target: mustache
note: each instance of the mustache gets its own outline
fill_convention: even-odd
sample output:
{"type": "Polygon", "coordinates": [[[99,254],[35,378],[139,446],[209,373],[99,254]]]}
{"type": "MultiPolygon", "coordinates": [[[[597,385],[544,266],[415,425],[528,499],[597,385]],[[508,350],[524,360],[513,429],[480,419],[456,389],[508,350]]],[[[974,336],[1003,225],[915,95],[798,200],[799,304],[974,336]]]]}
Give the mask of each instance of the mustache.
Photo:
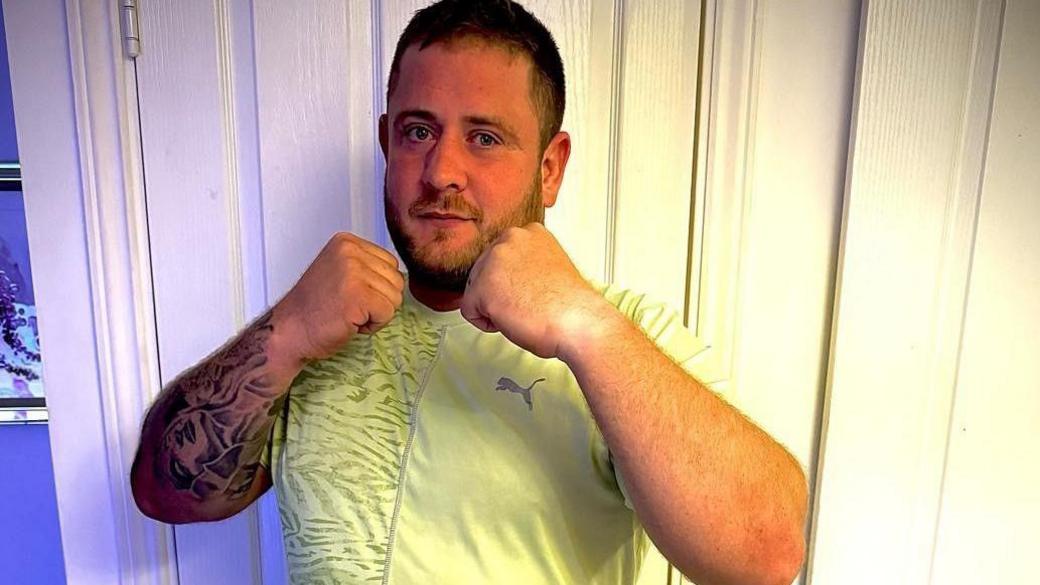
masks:
{"type": "Polygon", "coordinates": [[[410,216],[417,216],[433,212],[455,215],[475,220],[479,223],[483,218],[483,214],[480,209],[472,205],[460,194],[454,191],[445,191],[440,193],[432,192],[425,193],[409,206],[408,212],[410,216]]]}

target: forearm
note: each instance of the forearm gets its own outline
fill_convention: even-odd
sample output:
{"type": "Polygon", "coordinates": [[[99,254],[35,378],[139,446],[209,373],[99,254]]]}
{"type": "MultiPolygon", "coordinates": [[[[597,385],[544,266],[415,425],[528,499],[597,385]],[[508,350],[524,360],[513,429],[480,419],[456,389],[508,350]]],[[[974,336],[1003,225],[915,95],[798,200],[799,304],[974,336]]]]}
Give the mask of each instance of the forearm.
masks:
{"type": "Polygon", "coordinates": [[[657,546],[671,562],[701,584],[790,583],[801,564],[804,553],[803,523],[806,511],[806,483],[799,465],[780,445],[668,358],[637,327],[610,306],[562,357],[575,374],[627,486],[635,511],[657,546]]]}
{"type": "Polygon", "coordinates": [[[162,391],[145,417],[139,447],[131,473],[133,492],[139,507],[148,516],[171,523],[221,519],[238,512],[267,489],[269,480],[258,463],[289,386],[303,363],[290,357],[291,353],[280,347],[273,312],[268,312],[219,350],[175,379],[162,391]]]}

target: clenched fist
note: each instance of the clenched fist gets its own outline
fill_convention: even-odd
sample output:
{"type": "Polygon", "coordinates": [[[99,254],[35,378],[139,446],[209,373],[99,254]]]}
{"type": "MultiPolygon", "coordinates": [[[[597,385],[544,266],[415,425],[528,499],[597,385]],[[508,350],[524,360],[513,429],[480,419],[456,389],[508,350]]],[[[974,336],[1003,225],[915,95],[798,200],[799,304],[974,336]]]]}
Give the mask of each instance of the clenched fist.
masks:
{"type": "Polygon", "coordinates": [[[287,348],[292,348],[296,360],[305,361],[328,358],[358,333],[374,333],[390,322],[403,300],[404,279],[398,268],[398,261],[391,253],[368,241],[346,232],[339,232],[331,238],[295,285],[274,307],[272,317],[275,330],[285,332],[287,348]]]}
{"type": "Polygon", "coordinates": [[[525,226],[506,229],[474,263],[460,307],[463,316],[478,328],[488,332],[499,331],[516,345],[543,358],[564,358],[568,348],[578,342],[584,332],[598,323],[613,308],[583,278],[552,234],[541,223],[532,223],[525,226]]]}

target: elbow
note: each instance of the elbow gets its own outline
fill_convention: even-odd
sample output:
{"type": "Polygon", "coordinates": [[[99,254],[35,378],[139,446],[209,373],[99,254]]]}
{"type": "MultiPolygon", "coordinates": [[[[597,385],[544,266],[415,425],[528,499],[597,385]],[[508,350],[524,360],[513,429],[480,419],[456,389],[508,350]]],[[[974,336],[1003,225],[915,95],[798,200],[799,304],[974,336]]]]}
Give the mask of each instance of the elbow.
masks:
{"type": "Polygon", "coordinates": [[[799,465],[794,464],[795,472],[791,474],[789,488],[777,495],[776,506],[763,520],[761,525],[771,527],[760,533],[767,537],[762,540],[760,548],[762,563],[760,567],[761,578],[756,583],[783,585],[790,585],[803,570],[807,552],[806,533],[806,521],[809,504],[808,485],[804,474],[799,465]]]}
{"type": "Polygon", "coordinates": [[[807,493],[803,490],[794,490],[797,494],[788,510],[789,514],[782,514],[783,520],[777,519],[768,533],[770,537],[765,539],[762,544],[760,557],[763,561],[760,567],[762,578],[755,583],[782,585],[790,585],[801,572],[805,562],[807,547],[805,531],[805,522],[807,510],[807,493]]]}
{"type": "Polygon", "coordinates": [[[783,513],[778,514],[779,518],[775,518],[770,538],[766,539],[763,552],[762,579],[758,582],[779,585],[790,585],[802,571],[806,559],[807,549],[805,525],[808,508],[808,492],[804,476],[800,476],[801,481],[796,482],[796,488],[791,490],[791,498],[783,513]]]}
{"type": "Polygon", "coordinates": [[[185,492],[162,486],[154,477],[145,471],[148,467],[135,460],[130,476],[131,490],[135,504],[141,513],[151,519],[168,524],[181,524],[201,522],[214,522],[229,518],[240,512],[265,491],[268,484],[263,479],[253,483],[248,494],[236,500],[224,498],[200,500],[185,492]]]}
{"type": "Polygon", "coordinates": [[[676,533],[684,536],[666,542],[679,545],[668,554],[665,548],[660,548],[674,566],[696,583],[703,585],[790,585],[801,573],[807,556],[806,521],[809,506],[808,487],[804,473],[791,457],[791,465],[784,465],[764,482],[729,491],[721,498],[724,503],[713,508],[722,511],[711,516],[709,522],[689,522],[676,533]]]}
{"type": "Polygon", "coordinates": [[[169,498],[158,492],[141,486],[137,483],[131,480],[131,489],[134,501],[139,511],[145,516],[153,520],[167,524],[183,524],[199,522],[210,522],[222,520],[230,517],[237,513],[238,509],[219,509],[214,507],[186,501],[182,498],[169,498]]]}
{"type": "Polygon", "coordinates": [[[137,457],[131,469],[130,480],[131,491],[134,502],[139,511],[148,518],[161,522],[171,524],[177,523],[170,510],[162,505],[162,499],[153,481],[149,480],[141,470],[140,457],[137,457]]]}
{"type": "Polygon", "coordinates": [[[745,550],[758,550],[756,554],[744,556],[743,561],[739,561],[726,567],[707,567],[693,558],[682,560],[674,558],[670,559],[673,565],[688,578],[702,585],[791,585],[801,572],[805,560],[806,548],[804,539],[799,531],[797,537],[771,539],[769,543],[761,542],[745,550]]]}
{"type": "Polygon", "coordinates": [[[772,585],[791,585],[801,572],[804,565],[806,553],[806,543],[801,530],[796,530],[791,536],[780,541],[775,544],[771,554],[765,555],[766,562],[761,568],[761,580],[755,582],[772,585]]]}
{"type": "Polygon", "coordinates": [[[168,524],[182,524],[191,522],[220,519],[203,517],[198,509],[194,510],[174,494],[162,490],[153,477],[143,470],[147,467],[140,464],[140,458],[137,458],[131,468],[130,479],[131,492],[135,505],[143,515],[153,520],[168,524]]]}
{"type": "Polygon", "coordinates": [[[154,499],[137,487],[132,482],[132,492],[134,501],[138,509],[142,514],[150,519],[169,524],[173,524],[177,523],[173,517],[154,499]]]}
{"type": "Polygon", "coordinates": [[[801,573],[806,559],[807,547],[805,532],[805,504],[788,508],[780,513],[775,510],[765,518],[746,526],[737,533],[723,538],[729,552],[714,558],[714,562],[705,562],[705,557],[715,556],[702,550],[699,555],[692,549],[685,555],[678,555],[673,564],[696,582],[705,585],[790,585],[801,573]]]}

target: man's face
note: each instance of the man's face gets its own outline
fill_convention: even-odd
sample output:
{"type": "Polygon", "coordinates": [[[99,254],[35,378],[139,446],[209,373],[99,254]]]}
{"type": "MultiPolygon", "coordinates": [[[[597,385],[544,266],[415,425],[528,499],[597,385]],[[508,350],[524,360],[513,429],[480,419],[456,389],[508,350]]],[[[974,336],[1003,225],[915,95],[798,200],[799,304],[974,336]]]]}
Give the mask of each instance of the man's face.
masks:
{"type": "MultiPolygon", "coordinates": [[[[401,57],[397,86],[389,99],[387,116],[381,122],[381,142],[387,162],[385,197],[386,218],[393,242],[409,270],[410,277],[436,289],[461,293],[472,264],[505,228],[543,220],[544,207],[553,205],[563,168],[546,167],[550,181],[543,176],[544,158],[540,147],[539,116],[530,98],[530,59],[479,41],[465,39],[447,44],[438,42],[420,51],[414,44],[401,57]]],[[[553,144],[546,151],[551,156],[562,147],[553,144]]]]}

